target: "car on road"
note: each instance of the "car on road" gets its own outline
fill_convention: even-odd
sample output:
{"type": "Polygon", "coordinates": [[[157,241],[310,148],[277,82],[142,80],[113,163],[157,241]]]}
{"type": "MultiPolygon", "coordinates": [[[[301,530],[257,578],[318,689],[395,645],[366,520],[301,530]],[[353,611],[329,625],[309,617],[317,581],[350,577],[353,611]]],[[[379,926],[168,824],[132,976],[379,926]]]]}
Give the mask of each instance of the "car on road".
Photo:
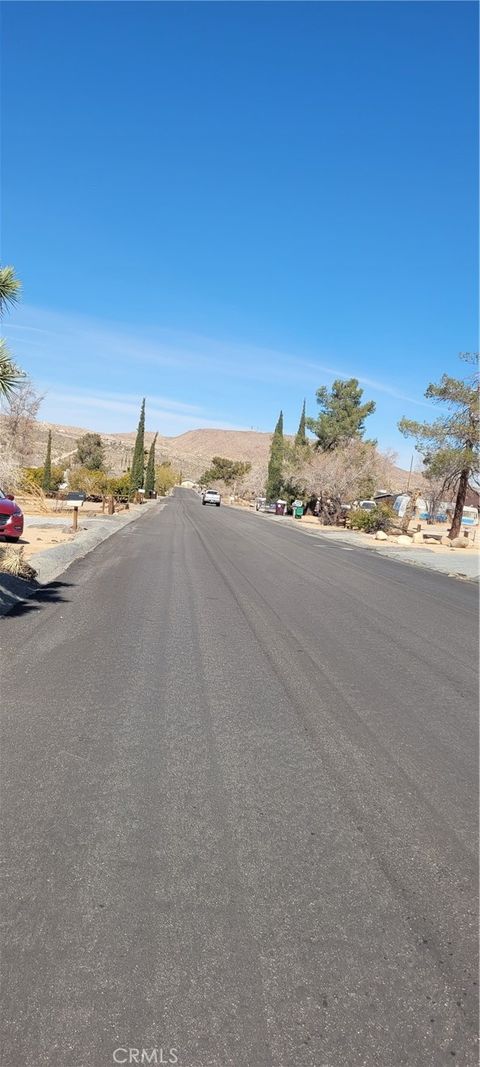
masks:
{"type": "Polygon", "coordinates": [[[210,504],[219,507],[221,503],[221,498],[220,494],[216,491],[207,489],[202,496],[202,505],[210,504]]]}
{"type": "Polygon", "coordinates": [[[24,523],[24,517],[21,509],[15,501],[12,494],[5,494],[0,488],[0,536],[11,542],[17,542],[23,533],[24,523]]]}

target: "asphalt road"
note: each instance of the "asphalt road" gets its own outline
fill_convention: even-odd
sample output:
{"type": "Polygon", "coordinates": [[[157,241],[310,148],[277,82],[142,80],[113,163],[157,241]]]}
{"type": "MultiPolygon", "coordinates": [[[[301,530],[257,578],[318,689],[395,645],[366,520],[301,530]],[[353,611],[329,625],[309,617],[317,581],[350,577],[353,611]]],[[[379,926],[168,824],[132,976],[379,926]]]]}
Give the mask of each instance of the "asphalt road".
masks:
{"type": "Polygon", "coordinates": [[[0,623],[3,670],[1,760],[4,890],[2,911],[3,1063],[9,1067],[101,1067],[112,1064],[177,1062],[184,1067],[386,1067],[477,1063],[475,1040],[477,997],[476,934],[477,762],[476,587],[313,536],[256,515],[202,506],[194,494],[179,491],[162,512],[151,511],[67,571],[63,581],[0,623]]]}

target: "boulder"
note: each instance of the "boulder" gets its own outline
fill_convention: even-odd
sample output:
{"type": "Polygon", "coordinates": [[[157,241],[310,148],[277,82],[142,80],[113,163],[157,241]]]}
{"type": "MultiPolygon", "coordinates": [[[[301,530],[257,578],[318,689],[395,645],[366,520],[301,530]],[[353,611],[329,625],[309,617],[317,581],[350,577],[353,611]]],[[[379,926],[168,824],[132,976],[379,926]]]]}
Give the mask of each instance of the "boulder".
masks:
{"type": "Polygon", "coordinates": [[[424,540],[423,538],[423,534],[420,532],[415,532],[413,535],[412,539],[413,543],[419,544],[423,544],[424,540]]]}
{"type": "Polygon", "coordinates": [[[398,544],[406,546],[406,545],[410,546],[412,543],[412,538],[404,534],[401,534],[401,535],[397,537],[397,542],[398,544]]]}
{"type": "Polygon", "coordinates": [[[470,548],[470,543],[467,538],[462,537],[458,537],[449,542],[456,548],[470,548]]]}
{"type": "Polygon", "coordinates": [[[379,541],[387,541],[388,537],[386,533],[382,530],[378,530],[375,535],[375,539],[379,541]]]}

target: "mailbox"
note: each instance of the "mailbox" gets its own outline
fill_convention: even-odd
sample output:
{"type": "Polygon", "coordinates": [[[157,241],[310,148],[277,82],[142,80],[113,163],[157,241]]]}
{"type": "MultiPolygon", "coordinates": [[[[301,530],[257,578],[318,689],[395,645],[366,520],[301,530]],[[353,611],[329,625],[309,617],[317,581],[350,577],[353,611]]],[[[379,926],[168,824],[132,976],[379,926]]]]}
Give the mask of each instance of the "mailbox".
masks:
{"type": "Polygon", "coordinates": [[[68,492],[65,502],[65,507],[70,509],[79,508],[85,503],[86,496],[83,492],[68,492]]]}

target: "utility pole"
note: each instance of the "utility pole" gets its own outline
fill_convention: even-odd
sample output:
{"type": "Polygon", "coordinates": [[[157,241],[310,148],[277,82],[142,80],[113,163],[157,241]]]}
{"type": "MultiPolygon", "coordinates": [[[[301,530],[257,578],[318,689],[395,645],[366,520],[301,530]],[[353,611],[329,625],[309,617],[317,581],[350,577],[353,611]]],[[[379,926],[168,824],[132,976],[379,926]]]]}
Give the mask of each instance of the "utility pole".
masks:
{"type": "Polygon", "coordinates": [[[412,453],[409,472],[407,483],[407,493],[409,488],[412,471],[413,465],[414,455],[413,451],[412,453]]]}

